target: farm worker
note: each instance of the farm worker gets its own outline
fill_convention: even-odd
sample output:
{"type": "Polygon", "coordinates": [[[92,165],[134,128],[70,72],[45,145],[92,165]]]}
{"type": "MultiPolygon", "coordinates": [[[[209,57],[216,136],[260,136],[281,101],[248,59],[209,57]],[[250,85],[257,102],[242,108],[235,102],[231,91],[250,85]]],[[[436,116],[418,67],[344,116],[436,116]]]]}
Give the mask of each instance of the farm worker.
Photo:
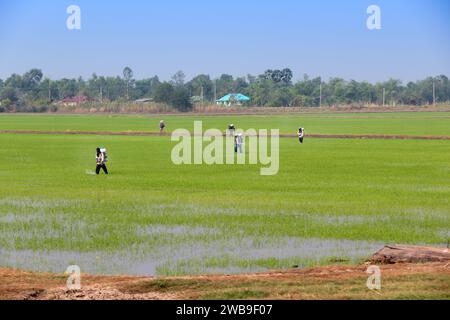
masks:
{"type": "Polygon", "coordinates": [[[228,127],[228,130],[229,136],[233,137],[234,136],[235,128],[234,124],[230,124],[228,127]]]}
{"type": "Polygon", "coordinates": [[[299,142],[302,143],[303,143],[304,135],[304,128],[302,128],[300,127],[298,131],[299,142]]]}
{"type": "Polygon", "coordinates": [[[240,133],[235,136],[235,151],[237,154],[238,150],[240,154],[241,153],[243,152],[242,150],[243,138],[241,133],[240,133]]]}
{"type": "Polygon", "coordinates": [[[161,120],[160,123],[160,133],[163,133],[165,126],[164,120],[161,120]]]}
{"type": "Polygon", "coordinates": [[[108,171],[105,164],[107,160],[106,157],[106,149],[97,148],[96,151],[96,164],[97,162],[96,169],[96,174],[99,175],[100,171],[100,169],[103,169],[104,173],[108,175],[108,171]]]}

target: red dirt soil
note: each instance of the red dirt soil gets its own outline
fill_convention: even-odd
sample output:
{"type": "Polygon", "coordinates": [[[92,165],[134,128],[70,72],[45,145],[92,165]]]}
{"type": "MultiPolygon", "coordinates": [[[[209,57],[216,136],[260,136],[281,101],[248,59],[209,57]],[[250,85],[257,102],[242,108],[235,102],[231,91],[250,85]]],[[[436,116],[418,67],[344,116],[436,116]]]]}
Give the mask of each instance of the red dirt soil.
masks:
{"type": "MultiPolygon", "coordinates": [[[[56,274],[37,273],[8,269],[0,269],[0,299],[30,300],[169,300],[190,298],[183,290],[173,292],[148,288],[141,293],[131,293],[123,288],[133,286],[137,287],[146,285],[151,281],[161,280],[184,281],[188,280],[196,283],[197,290],[201,290],[201,284],[220,284],[233,282],[237,283],[259,281],[270,283],[275,283],[299,281],[317,281],[317,285],[323,285],[325,291],[327,284],[337,281],[350,281],[358,277],[368,277],[366,264],[358,266],[331,266],[262,273],[234,275],[217,275],[155,278],[124,276],[105,276],[81,275],[82,290],[74,291],[68,291],[65,285],[68,275],[56,274]]],[[[390,277],[424,275],[431,277],[441,275],[450,276],[450,263],[441,263],[413,264],[396,264],[380,266],[383,277],[390,277]]]]}

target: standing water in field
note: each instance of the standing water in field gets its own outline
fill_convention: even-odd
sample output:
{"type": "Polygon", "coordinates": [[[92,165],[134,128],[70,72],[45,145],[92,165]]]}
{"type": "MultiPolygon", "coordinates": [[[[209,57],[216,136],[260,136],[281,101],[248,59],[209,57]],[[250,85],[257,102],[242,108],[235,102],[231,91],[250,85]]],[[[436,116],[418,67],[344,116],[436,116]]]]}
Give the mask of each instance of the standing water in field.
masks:
{"type": "Polygon", "coordinates": [[[277,241],[269,240],[271,244],[260,243],[256,245],[252,239],[232,239],[228,241],[216,241],[205,246],[201,243],[192,243],[188,245],[172,246],[168,245],[157,248],[130,248],[129,252],[119,251],[115,253],[96,251],[81,252],[52,250],[48,251],[18,250],[12,250],[0,249],[1,261],[2,266],[44,272],[63,272],[67,266],[75,264],[81,267],[83,272],[97,274],[159,275],[186,275],[216,273],[232,273],[255,272],[294,267],[304,267],[325,264],[330,264],[340,261],[348,263],[355,263],[379,249],[383,244],[358,241],[323,239],[281,239],[277,241]]]}
{"type": "MultiPolygon", "coordinates": [[[[72,211],[85,212],[95,212],[97,208],[94,203],[75,201],[37,201],[14,199],[1,199],[0,204],[0,240],[3,245],[0,247],[1,266],[46,272],[62,272],[70,265],[78,265],[83,272],[98,274],[167,275],[178,275],[212,273],[229,273],[252,272],[286,268],[294,266],[300,267],[331,263],[337,261],[356,262],[367,257],[381,247],[384,243],[374,242],[328,239],[259,235],[246,235],[238,230],[233,231],[226,226],[206,226],[182,224],[141,223],[130,228],[131,224],[126,227],[119,221],[110,226],[110,218],[92,214],[84,216],[72,211]],[[103,231],[106,227],[110,228],[107,234],[103,231]]],[[[146,212],[153,211],[154,219],[162,221],[170,214],[184,212],[180,219],[186,214],[186,210],[207,211],[211,214],[218,214],[207,209],[171,206],[143,207],[146,212]]],[[[341,220],[341,224],[362,222],[357,220],[341,220]]],[[[237,212],[223,211],[231,219],[237,212]]],[[[320,220],[321,224],[328,223],[328,218],[320,220]]],[[[120,219],[120,213],[111,213],[120,219]]],[[[337,224],[332,219],[329,224],[337,224]]]]}
{"type": "MultiPolygon", "coordinates": [[[[327,232],[353,230],[362,225],[370,225],[374,229],[380,229],[412,222],[417,225],[431,218],[445,222],[446,216],[436,212],[434,217],[424,215],[406,216],[335,216],[295,214],[282,217],[261,212],[254,213],[250,210],[243,212],[236,209],[204,208],[196,206],[162,205],[143,205],[131,204],[105,208],[105,204],[91,201],[0,199],[0,266],[47,272],[62,272],[70,265],[79,265],[82,272],[98,274],[163,275],[185,275],[215,273],[231,273],[254,272],[295,267],[304,267],[341,262],[348,263],[359,263],[381,248],[385,243],[381,241],[364,241],[315,237],[287,236],[272,232],[279,227],[275,223],[291,227],[282,232],[323,227],[327,232]],[[251,223],[234,223],[240,219],[250,219],[251,223]],[[265,220],[272,221],[272,228],[267,228],[265,220]],[[253,213],[259,220],[252,220],[253,213]]],[[[442,226],[436,233],[443,235],[442,226]]],[[[428,231],[423,229],[425,236],[428,231]]]]}

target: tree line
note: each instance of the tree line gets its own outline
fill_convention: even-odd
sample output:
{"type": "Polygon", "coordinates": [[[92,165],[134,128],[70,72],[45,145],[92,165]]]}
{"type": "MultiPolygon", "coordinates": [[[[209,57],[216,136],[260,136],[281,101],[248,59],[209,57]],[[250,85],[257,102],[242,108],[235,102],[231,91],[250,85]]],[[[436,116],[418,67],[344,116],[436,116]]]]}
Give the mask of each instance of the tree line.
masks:
{"type": "Polygon", "coordinates": [[[403,84],[400,80],[392,79],[374,84],[365,81],[345,80],[341,78],[331,78],[325,82],[319,77],[311,78],[306,75],[299,81],[293,82],[293,72],[287,68],[280,70],[267,70],[259,75],[248,75],[244,77],[234,77],[225,73],[213,80],[209,75],[201,74],[187,81],[184,73],[180,71],[173,75],[170,81],[160,81],[158,76],[137,80],[130,67],[125,67],[121,76],[111,77],[99,76],[94,73],[88,80],[84,78],[52,80],[45,76],[41,69],[33,69],[21,75],[13,74],[5,80],[0,79],[0,111],[44,111],[50,108],[57,108],[54,103],[68,97],[85,96],[99,103],[113,101],[126,102],[145,98],[155,102],[168,104],[181,111],[187,111],[195,104],[214,104],[217,99],[229,93],[243,93],[251,98],[249,105],[265,107],[308,107],[331,106],[348,104],[385,105],[423,105],[448,102],[450,98],[450,83],[447,76],[441,75],[403,84]]]}

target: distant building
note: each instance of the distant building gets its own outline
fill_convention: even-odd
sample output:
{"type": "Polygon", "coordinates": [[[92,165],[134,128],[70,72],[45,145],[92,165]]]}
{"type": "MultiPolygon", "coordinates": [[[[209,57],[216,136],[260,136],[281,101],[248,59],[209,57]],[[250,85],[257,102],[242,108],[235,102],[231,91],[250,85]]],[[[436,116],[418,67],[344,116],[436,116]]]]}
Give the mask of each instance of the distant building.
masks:
{"type": "Polygon", "coordinates": [[[148,103],[153,101],[153,99],[151,98],[141,98],[143,99],[138,99],[134,101],[134,103],[139,104],[144,103],[148,103]]]}
{"type": "Polygon", "coordinates": [[[232,93],[226,95],[220,99],[216,100],[217,105],[224,105],[228,106],[235,105],[241,105],[252,100],[248,96],[238,93],[232,93]]]}
{"type": "Polygon", "coordinates": [[[78,105],[87,103],[92,101],[92,99],[86,96],[74,96],[72,97],[67,97],[58,102],[58,104],[65,106],[76,106],[78,105]]]}

